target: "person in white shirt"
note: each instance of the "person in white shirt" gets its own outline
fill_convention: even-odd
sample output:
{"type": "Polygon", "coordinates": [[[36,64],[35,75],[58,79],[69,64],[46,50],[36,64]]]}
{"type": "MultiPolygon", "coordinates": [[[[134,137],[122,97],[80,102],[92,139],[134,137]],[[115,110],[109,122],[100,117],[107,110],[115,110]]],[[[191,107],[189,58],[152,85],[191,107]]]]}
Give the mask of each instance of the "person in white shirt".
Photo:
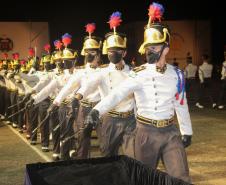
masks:
{"type": "MultiPolygon", "coordinates": [[[[13,58],[12,62],[13,66],[13,70],[12,72],[7,74],[8,80],[8,82],[10,86],[10,99],[11,105],[15,105],[17,102],[17,94],[18,90],[15,82],[14,75],[18,73],[19,73],[20,66],[19,61],[19,53],[13,53],[13,58]]],[[[11,118],[12,124],[13,127],[16,128],[18,127],[18,115],[16,115],[11,118]]],[[[13,114],[17,112],[17,107],[13,107],[11,110],[11,114],[13,114]]]]}
{"type": "MultiPolygon", "coordinates": [[[[147,63],[137,68],[135,72],[131,73],[129,78],[124,81],[94,107],[87,117],[86,121],[87,125],[96,124],[100,116],[104,115],[105,113],[115,107],[126,98],[130,95],[134,94],[136,105],[136,113],[137,125],[134,144],[135,146],[135,158],[145,164],[153,168],[157,168],[159,160],[162,159],[167,173],[172,176],[176,177],[185,181],[190,182],[189,171],[185,149],[185,148],[191,144],[191,138],[193,133],[190,116],[186,99],[185,89],[184,74],[182,71],[177,68],[166,63],[166,56],[169,51],[169,40],[170,34],[168,28],[159,22],[159,18],[154,19],[155,11],[153,14],[149,14],[150,16],[149,22],[144,33],[144,41],[139,50],[140,54],[145,54],[147,63]],[[176,112],[179,124],[180,132],[176,126],[174,118],[174,113],[176,112]]],[[[163,8],[161,4],[154,3],[149,7],[152,9],[162,11],[163,8]]]]}
{"type": "MultiPolygon", "coordinates": [[[[30,104],[37,104],[50,96],[50,97],[54,102],[54,100],[56,96],[63,87],[74,73],[75,72],[74,67],[77,60],[77,52],[71,49],[67,48],[67,47],[71,42],[71,37],[72,36],[67,33],[62,36],[62,41],[64,44],[65,48],[62,53],[62,57],[61,58],[64,65],[64,71],[53,79],[46,87],[42,89],[39,93],[32,97],[32,102],[31,100],[30,104]]],[[[46,112],[51,113],[58,112],[59,117],[60,129],[60,140],[62,141],[69,136],[73,135],[74,133],[73,128],[73,124],[75,117],[75,110],[73,98],[73,94],[68,94],[60,106],[59,111],[51,104],[46,112]]],[[[60,152],[57,157],[59,157],[64,160],[72,158],[71,151],[75,152],[74,151],[75,143],[75,139],[72,139],[64,143],[61,143],[60,148],[60,152]]],[[[47,127],[49,127],[49,124],[43,124],[47,127]]],[[[55,158],[56,157],[54,155],[53,158],[55,158]]]]}
{"type": "MultiPolygon", "coordinates": [[[[129,66],[125,63],[123,59],[126,55],[126,35],[116,32],[116,28],[121,21],[121,12],[114,12],[111,17],[109,22],[112,29],[114,27],[114,32],[107,33],[105,36],[105,40],[103,46],[103,54],[107,54],[109,59],[110,63],[106,68],[101,69],[101,71],[97,73],[78,90],[77,94],[86,99],[90,93],[98,89],[102,99],[108,95],[116,87],[126,79],[127,79],[129,74],[130,70],[129,66]],[[114,19],[118,20],[112,23],[113,18],[114,19]]],[[[132,94],[129,94],[125,99],[112,109],[107,112],[103,115],[102,124],[98,126],[98,137],[100,141],[100,149],[104,156],[111,156],[118,155],[120,147],[123,141],[123,137],[127,128],[135,126],[134,109],[134,98],[132,94]]],[[[91,132],[88,133],[91,134],[91,132]]]]}
{"type": "Polygon", "coordinates": [[[226,89],[226,51],[224,56],[225,58],[225,60],[222,65],[221,76],[221,86],[218,102],[218,109],[224,109],[224,102],[223,104],[224,100],[224,97],[226,89]]]}
{"type": "Polygon", "coordinates": [[[203,62],[201,66],[200,64],[198,71],[200,83],[200,87],[198,93],[198,100],[196,104],[197,107],[201,109],[205,107],[204,106],[202,103],[203,98],[203,94],[209,98],[213,109],[214,108],[216,107],[216,104],[213,92],[213,84],[212,77],[213,65],[211,64],[209,64],[209,57],[207,54],[203,54],[202,57],[203,62]]]}
{"type": "Polygon", "coordinates": [[[196,65],[192,64],[192,60],[189,56],[189,59],[187,59],[187,66],[186,66],[184,71],[185,75],[186,83],[185,82],[186,86],[186,90],[187,98],[188,100],[192,99],[192,95],[195,100],[197,100],[196,93],[197,95],[196,89],[198,84],[197,83],[196,76],[198,67],[196,65]]]}
{"type": "MultiPolygon", "coordinates": [[[[62,89],[55,99],[53,103],[58,107],[62,102],[67,96],[67,95],[72,93],[76,93],[86,81],[92,79],[94,74],[99,72],[100,70],[98,67],[100,63],[101,55],[101,42],[100,38],[91,35],[94,31],[96,27],[94,23],[90,23],[86,25],[86,31],[90,34],[84,38],[83,49],[82,47],[81,55],[84,56],[84,61],[85,65],[71,77],[66,85],[62,89]]],[[[74,127],[78,130],[84,126],[84,120],[87,115],[92,108],[100,99],[99,89],[96,89],[83,100],[80,103],[77,117],[75,121],[74,127]]],[[[88,158],[90,149],[91,136],[88,136],[82,139],[78,133],[78,145],[77,154],[76,158],[88,158]]]]}
{"type": "Polygon", "coordinates": [[[6,101],[9,99],[7,98],[8,96],[6,84],[6,78],[5,80],[6,76],[8,67],[7,62],[8,55],[7,53],[3,53],[3,57],[2,64],[0,72],[1,82],[0,80],[1,85],[0,83],[1,91],[0,95],[1,97],[1,108],[2,112],[1,113],[1,117],[0,119],[3,120],[5,119],[5,116],[7,111],[8,103],[10,102],[6,101]]]}

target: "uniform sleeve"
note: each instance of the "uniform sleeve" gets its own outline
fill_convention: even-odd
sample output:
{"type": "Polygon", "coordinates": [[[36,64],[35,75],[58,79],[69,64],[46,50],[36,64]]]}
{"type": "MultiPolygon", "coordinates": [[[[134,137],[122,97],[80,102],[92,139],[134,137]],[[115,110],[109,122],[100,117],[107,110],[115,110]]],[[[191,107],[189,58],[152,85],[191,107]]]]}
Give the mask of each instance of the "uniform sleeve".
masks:
{"type": "Polygon", "coordinates": [[[200,66],[198,70],[198,71],[200,82],[203,83],[204,81],[204,74],[202,69],[201,68],[200,66]]]}
{"type": "Polygon", "coordinates": [[[43,76],[40,80],[33,88],[34,91],[35,89],[35,92],[40,92],[47,84],[48,86],[48,82],[49,83],[51,79],[50,79],[49,75],[45,75],[47,76],[43,76]]]}
{"type": "Polygon", "coordinates": [[[184,74],[185,78],[188,78],[188,71],[187,66],[184,71],[184,74]]]}
{"type": "Polygon", "coordinates": [[[135,91],[140,88],[140,85],[137,81],[132,78],[128,78],[128,79],[124,81],[117,87],[115,87],[113,91],[107,96],[98,103],[93,109],[95,109],[99,111],[100,116],[104,114],[112,109],[119,104],[122,100],[135,91]]]}
{"type": "Polygon", "coordinates": [[[101,83],[101,79],[102,77],[101,73],[97,73],[99,74],[95,74],[92,78],[93,79],[90,79],[84,83],[81,84],[81,88],[76,92],[80,94],[84,97],[82,98],[85,98],[96,89],[97,89],[100,83],[101,83]]]}
{"type": "Polygon", "coordinates": [[[37,104],[47,98],[51,92],[52,93],[55,89],[57,89],[59,85],[57,80],[55,80],[57,79],[53,80],[44,88],[37,94],[33,97],[35,105],[36,104],[37,104]]]}
{"type": "Polygon", "coordinates": [[[221,74],[221,79],[223,80],[225,78],[226,70],[226,66],[223,62],[221,74]]]}
{"type": "Polygon", "coordinates": [[[30,75],[23,73],[21,73],[19,74],[22,79],[28,82],[32,81],[36,81],[35,82],[39,80],[40,79],[36,76],[34,75],[30,75]]]}
{"type": "Polygon", "coordinates": [[[29,75],[33,74],[36,70],[32,67],[29,71],[28,74],[29,75]]]}
{"type": "MultiPolygon", "coordinates": [[[[184,102],[182,106],[180,103],[181,102],[175,99],[174,104],[175,110],[177,117],[180,129],[181,134],[184,135],[191,135],[193,134],[191,120],[189,111],[186,97],[186,95],[185,93],[184,102]]],[[[182,96],[181,94],[180,96],[182,96]]]]}
{"type": "Polygon", "coordinates": [[[75,92],[79,89],[81,82],[81,78],[82,76],[78,74],[78,75],[73,76],[69,79],[68,83],[64,86],[55,99],[53,103],[56,104],[60,104],[67,96],[73,92],[75,92]]]}

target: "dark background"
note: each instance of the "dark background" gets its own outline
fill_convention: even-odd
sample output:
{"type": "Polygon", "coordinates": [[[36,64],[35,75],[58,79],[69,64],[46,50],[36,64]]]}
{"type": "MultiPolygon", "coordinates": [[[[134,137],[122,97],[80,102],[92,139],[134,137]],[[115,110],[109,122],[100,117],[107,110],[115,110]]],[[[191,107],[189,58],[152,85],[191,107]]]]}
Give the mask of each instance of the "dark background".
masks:
{"type": "MultiPolygon", "coordinates": [[[[73,43],[71,47],[80,50],[82,46],[82,42],[84,35],[86,35],[84,26],[88,23],[95,22],[97,26],[95,34],[103,37],[105,33],[109,32],[109,26],[107,23],[109,17],[114,11],[118,11],[122,12],[123,23],[129,23],[135,21],[147,21],[148,8],[150,4],[150,1],[144,0],[116,0],[94,1],[82,0],[66,1],[68,0],[60,1],[55,1],[51,2],[47,1],[31,1],[26,2],[24,1],[17,2],[5,1],[1,1],[0,12],[0,21],[45,21],[49,22],[49,26],[51,43],[56,39],[60,38],[66,32],[70,33],[73,37],[73,43]]],[[[165,8],[164,20],[210,20],[212,29],[212,63],[217,64],[221,64],[224,58],[223,51],[226,44],[226,15],[224,6],[222,0],[209,1],[195,0],[161,0],[156,2],[162,3],[165,8]]]]}

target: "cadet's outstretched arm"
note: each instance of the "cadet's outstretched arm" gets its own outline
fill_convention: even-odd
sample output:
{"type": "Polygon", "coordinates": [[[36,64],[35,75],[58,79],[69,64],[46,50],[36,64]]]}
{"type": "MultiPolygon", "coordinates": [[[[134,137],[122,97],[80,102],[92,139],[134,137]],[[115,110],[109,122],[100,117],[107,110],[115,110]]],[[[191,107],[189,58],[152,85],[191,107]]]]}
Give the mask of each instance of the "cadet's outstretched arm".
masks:
{"type": "Polygon", "coordinates": [[[132,93],[136,90],[140,88],[140,84],[134,79],[132,78],[128,78],[128,79],[122,82],[119,86],[115,87],[113,91],[107,96],[98,103],[93,109],[98,110],[100,115],[100,116],[107,112],[113,108],[118,104],[126,97],[132,93]]]}

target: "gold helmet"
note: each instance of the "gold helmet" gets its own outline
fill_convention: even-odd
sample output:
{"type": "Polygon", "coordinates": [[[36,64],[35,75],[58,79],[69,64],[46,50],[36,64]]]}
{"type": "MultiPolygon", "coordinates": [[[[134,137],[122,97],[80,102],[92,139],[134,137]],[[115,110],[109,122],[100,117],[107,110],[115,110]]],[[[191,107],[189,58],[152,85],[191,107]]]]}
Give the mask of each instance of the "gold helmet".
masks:
{"type": "Polygon", "coordinates": [[[65,60],[76,59],[78,55],[77,52],[71,49],[65,48],[63,51],[62,55],[62,59],[65,60]]]}
{"type": "Polygon", "coordinates": [[[65,48],[62,53],[62,59],[65,60],[71,60],[76,59],[78,55],[77,52],[71,49],[67,48],[68,45],[71,44],[72,40],[72,36],[69,34],[67,33],[62,36],[62,41],[65,47],[65,48]]]}
{"type": "Polygon", "coordinates": [[[149,8],[149,19],[148,23],[145,28],[144,35],[144,41],[140,47],[139,49],[139,53],[144,54],[145,52],[145,46],[150,45],[167,44],[169,44],[170,36],[169,30],[168,27],[162,24],[161,23],[161,19],[164,12],[164,9],[162,5],[157,3],[152,3],[149,8]]]}
{"type": "Polygon", "coordinates": [[[54,42],[55,50],[52,54],[51,59],[52,63],[55,63],[56,60],[61,60],[62,58],[62,51],[61,50],[62,46],[62,42],[59,40],[55,40],[54,42]]]}
{"type": "Polygon", "coordinates": [[[13,67],[20,65],[19,62],[19,53],[13,53],[12,56],[13,56],[13,60],[12,63],[13,67]]]}
{"type": "Polygon", "coordinates": [[[113,29],[113,32],[107,33],[105,36],[105,40],[103,44],[103,48],[102,52],[103,54],[107,54],[107,49],[116,47],[117,48],[121,48],[126,49],[127,39],[125,34],[120,33],[116,32],[116,27],[118,27],[122,21],[121,18],[121,13],[119,12],[114,12],[110,17],[110,19],[108,23],[110,24],[110,29],[113,29]]]}
{"type": "Polygon", "coordinates": [[[3,53],[3,57],[4,59],[2,61],[2,65],[4,66],[8,66],[8,54],[7,53],[3,53]]]}
{"type": "Polygon", "coordinates": [[[21,72],[25,73],[28,72],[27,63],[25,60],[21,60],[20,62],[21,68],[20,67],[21,72]]]}
{"type": "Polygon", "coordinates": [[[86,36],[84,39],[83,47],[81,52],[81,56],[82,54],[84,57],[85,53],[85,50],[88,49],[100,49],[102,44],[101,39],[97,37],[91,35],[94,31],[96,27],[95,24],[96,23],[90,23],[85,26],[86,28],[86,32],[90,33],[89,34],[89,36],[86,36]]]}
{"type": "Polygon", "coordinates": [[[43,54],[42,55],[40,63],[40,65],[43,65],[44,63],[51,62],[50,47],[51,49],[50,44],[46,44],[44,47],[44,50],[47,51],[43,54]]]}

